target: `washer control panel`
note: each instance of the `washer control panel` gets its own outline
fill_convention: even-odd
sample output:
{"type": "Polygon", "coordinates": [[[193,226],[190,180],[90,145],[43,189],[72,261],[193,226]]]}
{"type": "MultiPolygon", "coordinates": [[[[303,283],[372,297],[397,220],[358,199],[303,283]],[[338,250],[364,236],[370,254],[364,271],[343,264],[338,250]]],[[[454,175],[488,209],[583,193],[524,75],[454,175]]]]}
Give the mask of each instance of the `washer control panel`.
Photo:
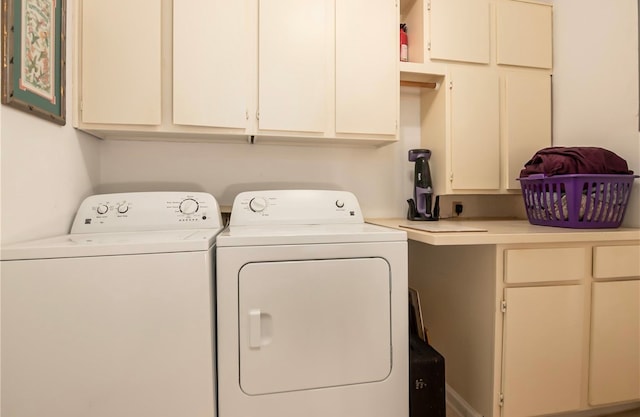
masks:
{"type": "Polygon", "coordinates": [[[298,224],[302,225],[315,224],[360,223],[364,222],[358,201],[353,193],[342,191],[312,190],[271,190],[269,191],[260,191],[244,192],[237,195],[234,201],[231,214],[230,225],[285,224],[298,224]]]}
{"type": "Polygon", "coordinates": [[[222,221],[219,206],[216,200],[211,194],[200,192],[137,192],[129,193],[100,194],[88,197],[82,202],[77,212],[70,233],[122,232],[135,231],[193,229],[222,228],[222,221]]]}

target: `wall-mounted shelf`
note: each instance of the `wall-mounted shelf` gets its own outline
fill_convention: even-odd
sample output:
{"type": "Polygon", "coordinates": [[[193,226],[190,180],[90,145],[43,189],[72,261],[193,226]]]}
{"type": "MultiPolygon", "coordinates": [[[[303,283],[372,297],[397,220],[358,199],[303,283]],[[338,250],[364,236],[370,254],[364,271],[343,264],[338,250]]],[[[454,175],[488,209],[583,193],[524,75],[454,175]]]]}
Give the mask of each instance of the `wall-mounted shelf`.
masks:
{"type": "Polygon", "coordinates": [[[414,87],[431,89],[435,89],[439,88],[440,83],[434,82],[430,82],[410,81],[400,80],[400,86],[409,87],[414,87]]]}
{"type": "Polygon", "coordinates": [[[423,88],[428,88],[433,89],[443,82],[446,72],[446,65],[442,64],[407,62],[400,62],[400,86],[413,86],[423,88]],[[421,83],[425,85],[412,85],[412,83],[421,83]]]}

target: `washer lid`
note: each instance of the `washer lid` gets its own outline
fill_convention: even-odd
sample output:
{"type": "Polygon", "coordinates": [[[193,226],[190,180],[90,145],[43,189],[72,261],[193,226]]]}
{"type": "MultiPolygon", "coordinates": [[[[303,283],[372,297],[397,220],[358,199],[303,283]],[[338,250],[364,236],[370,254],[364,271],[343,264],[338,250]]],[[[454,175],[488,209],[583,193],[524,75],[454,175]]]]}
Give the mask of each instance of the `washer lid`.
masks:
{"type": "Polygon", "coordinates": [[[1,260],[8,260],[58,258],[142,254],[197,251],[205,251],[214,245],[216,236],[221,229],[182,230],[135,232],[77,234],[63,235],[45,239],[23,242],[2,247],[1,254],[1,260]]]}
{"type": "Polygon", "coordinates": [[[327,224],[305,225],[265,225],[243,226],[230,226],[218,235],[216,245],[220,247],[249,246],[278,245],[321,244],[374,242],[407,241],[407,232],[365,223],[361,224],[327,224]]]}

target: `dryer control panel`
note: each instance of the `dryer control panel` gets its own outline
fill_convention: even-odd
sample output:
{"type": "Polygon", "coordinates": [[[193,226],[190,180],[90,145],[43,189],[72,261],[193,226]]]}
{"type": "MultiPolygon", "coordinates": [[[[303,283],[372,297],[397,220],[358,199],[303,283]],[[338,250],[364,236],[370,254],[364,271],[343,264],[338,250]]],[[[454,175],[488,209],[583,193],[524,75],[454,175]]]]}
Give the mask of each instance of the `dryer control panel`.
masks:
{"type": "Polygon", "coordinates": [[[316,190],[268,190],[266,191],[258,191],[244,192],[237,195],[234,201],[231,214],[230,225],[235,226],[243,225],[274,224],[298,224],[302,225],[317,224],[324,224],[365,223],[357,199],[353,193],[342,191],[316,190]]]}
{"type": "Polygon", "coordinates": [[[222,222],[219,205],[216,200],[211,194],[200,192],[135,192],[129,193],[100,194],[87,197],[81,204],[77,212],[70,233],[125,232],[160,230],[198,229],[221,228],[222,222]]]}

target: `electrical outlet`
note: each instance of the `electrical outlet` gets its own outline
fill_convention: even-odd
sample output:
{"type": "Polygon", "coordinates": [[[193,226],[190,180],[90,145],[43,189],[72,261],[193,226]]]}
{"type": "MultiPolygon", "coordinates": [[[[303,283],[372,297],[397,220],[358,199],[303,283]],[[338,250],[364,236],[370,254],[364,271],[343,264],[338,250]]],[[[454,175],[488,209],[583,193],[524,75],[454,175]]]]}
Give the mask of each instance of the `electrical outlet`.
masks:
{"type": "Polygon", "coordinates": [[[452,215],[459,216],[462,214],[463,210],[463,206],[462,202],[459,202],[455,201],[453,202],[452,203],[452,215]]]}

